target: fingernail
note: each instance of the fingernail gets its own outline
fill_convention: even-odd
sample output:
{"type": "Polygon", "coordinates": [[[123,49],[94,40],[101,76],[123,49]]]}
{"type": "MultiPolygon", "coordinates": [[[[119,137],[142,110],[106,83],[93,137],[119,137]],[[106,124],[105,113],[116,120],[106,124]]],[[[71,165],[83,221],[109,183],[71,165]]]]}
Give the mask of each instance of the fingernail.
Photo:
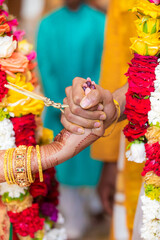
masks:
{"type": "Polygon", "coordinates": [[[106,115],[104,114],[103,114],[100,116],[100,120],[105,120],[106,119],[106,115]]]}
{"type": "Polygon", "coordinates": [[[89,99],[86,97],[84,97],[81,102],[80,105],[82,108],[86,108],[87,107],[91,104],[89,99]]]}
{"type": "Polygon", "coordinates": [[[88,76],[87,81],[90,81],[91,83],[91,78],[89,77],[88,76]]]}
{"type": "Polygon", "coordinates": [[[94,123],[94,127],[97,128],[99,128],[101,124],[100,123],[99,121],[98,121],[94,123]]]}
{"type": "Polygon", "coordinates": [[[84,134],[84,129],[82,128],[78,128],[78,133],[83,134],[84,134]]]}
{"type": "Polygon", "coordinates": [[[101,104],[100,103],[97,109],[98,111],[102,111],[103,109],[103,105],[101,104]]]}
{"type": "Polygon", "coordinates": [[[86,88],[85,93],[86,96],[91,90],[90,88],[86,88]]]}

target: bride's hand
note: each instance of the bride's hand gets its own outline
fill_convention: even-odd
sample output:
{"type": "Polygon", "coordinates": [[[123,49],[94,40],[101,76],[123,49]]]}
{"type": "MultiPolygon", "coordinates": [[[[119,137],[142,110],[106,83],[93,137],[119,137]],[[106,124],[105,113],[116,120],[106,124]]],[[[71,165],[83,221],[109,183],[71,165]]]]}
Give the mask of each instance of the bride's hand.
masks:
{"type": "Polygon", "coordinates": [[[104,89],[97,85],[96,84],[96,89],[92,90],[85,97],[84,91],[82,88],[83,84],[87,81],[84,79],[76,77],[73,81],[73,86],[66,88],[66,98],[64,99],[64,103],[69,105],[69,108],[65,108],[64,114],[62,114],[61,121],[65,128],[69,131],[78,134],[83,134],[86,128],[91,129],[97,133],[99,130],[99,134],[103,135],[105,129],[113,123],[117,116],[117,111],[113,99],[112,95],[109,91],[104,89]]]}

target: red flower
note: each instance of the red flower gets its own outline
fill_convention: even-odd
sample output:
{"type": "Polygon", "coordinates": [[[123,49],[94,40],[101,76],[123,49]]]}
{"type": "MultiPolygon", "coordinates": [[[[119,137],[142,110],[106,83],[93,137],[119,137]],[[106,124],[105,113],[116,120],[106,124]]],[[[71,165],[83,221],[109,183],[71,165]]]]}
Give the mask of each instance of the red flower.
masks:
{"type": "MultiPolygon", "coordinates": [[[[30,193],[33,197],[34,198],[38,197],[39,196],[46,196],[48,192],[48,190],[47,186],[45,182],[40,182],[39,179],[39,174],[36,174],[36,178],[34,183],[32,185],[31,183],[30,190],[29,189],[30,193]]],[[[45,179],[45,174],[44,177],[45,179]]]]}
{"type": "Polygon", "coordinates": [[[24,236],[29,236],[32,238],[34,238],[34,234],[38,231],[43,229],[44,225],[44,219],[40,218],[39,215],[39,208],[38,204],[33,204],[32,207],[26,209],[20,213],[14,213],[9,211],[8,214],[10,218],[10,221],[13,225],[15,232],[21,236],[26,237],[24,236]]]}
{"type": "Polygon", "coordinates": [[[22,145],[31,146],[31,145],[34,146],[36,145],[35,134],[36,123],[35,122],[35,116],[33,114],[30,114],[20,117],[11,118],[11,122],[12,121],[15,133],[16,142],[16,146],[22,145]]]}
{"type": "Polygon", "coordinates": [[[126,114],[127,118],[132,124],[137,124],[138,122],[138,125],[142,126],[146,124],[147,121],[148,123],[148,113],[150,110],[151,109],[150,104],[150,100],[148,99],[138,99],[137,97],[133,97],[132,95],[133,93],[128,91],[126,95],[126,102],[125,111],[124,113],[126,114]],[[141,121],[138,120],[141,119],[141,121]]]}
{"type": "Polygon", "coordinates": [[[148,125],[146,125],[140,126],[139,124],[133,125],[135,124],[128,123],[128,125],[124,128],[123,133],[124,131],[124,134],[128,140],[129,141],[131,142],[135,140],[136,139],[140,138],[140,137],[144,136],[147,131],[148,125]]]}
{"type": "Polygon", "coordinates": [[[147,172],[153,171],[154,172],[159,176],[160,176],[160,145],[157,141],[157,143],[151,144],[145,144],[145,147],[147,160],[145,164],[145,166],[142,173],[142,176],[145,176],[147,172]]]}
{"type": "Polygon", "coordinates": [[[6,83],[7,85],[6,74],[4,71],[0,71],[0,103],[2,100],[8,92],[8,89],[5,87],[4,86],[6,83]]]}

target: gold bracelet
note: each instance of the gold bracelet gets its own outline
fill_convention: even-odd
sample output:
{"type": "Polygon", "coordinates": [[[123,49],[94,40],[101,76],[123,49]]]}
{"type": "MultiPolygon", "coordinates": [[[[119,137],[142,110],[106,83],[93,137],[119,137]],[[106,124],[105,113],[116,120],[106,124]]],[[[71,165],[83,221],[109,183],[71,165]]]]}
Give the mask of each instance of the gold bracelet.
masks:
{"type": "Polygon", "coordinates": [[[9,150],[9,149],[5,151],[4,160],[4,171],[5,179],[8,184],[11,184],[8,177],[7,165],[7,161],[9,150]]]}
{"type": "Polygon", "coordinates": [[[27,169],[28,179],[30,183],[33,183],[34,181],[33,176],[32,178],[31,165],[31,154],[33,147],[34,146],[29,146],[27,152],[27,169]]]}
{"type": "Polygon", "coordinates": [[[40,182],[43,182],[43,174],[41,160],[40,150],[39,145],[36,145],[37,158],[38,162],[39,174],[40,182]]]}
{"type": "Polygon", "coordinates": [[[15,180],[17,185],[21,187],[26,187],[30,186],[30,183],[27,176],[26,159],[26,153],[27,147],[24,145],[23,145],[19,146],[19,147],[15,149],[15,157],[14,161],[15,171],[15,180]]]}
{"type": "Polygon", "coordinates": [[[120,107],[119,103],[114,99],[113,100],[113,101],[115,105],[117,112],[117,117],[115,121],[112,123],[114,124],[113,127],[109,133],[105,135],[103,135],[103,137],[107,137],[111,135],[115,128],[121,114],[120,107]]]}
{"type": "Polygon", "coordinates": [[[9,148],[8,161],[8,167],[9,179],[11,183],[11,184],[15,184],[15,180],[13,172],[13,153],[15,149],[16,148],[11,148],[10,150],[9,148]]]}

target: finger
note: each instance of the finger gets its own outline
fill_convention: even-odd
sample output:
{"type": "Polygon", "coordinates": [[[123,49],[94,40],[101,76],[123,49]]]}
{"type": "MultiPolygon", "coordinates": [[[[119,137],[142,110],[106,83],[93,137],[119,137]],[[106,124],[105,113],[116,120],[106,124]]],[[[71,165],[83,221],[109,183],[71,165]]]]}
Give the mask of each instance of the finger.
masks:
{"type": "Polygon", "coordinates": [[[82,100],[85,95],[83,88],[82,88],[84,83],[86,82],[86,79],[80,78],[81,77],[77,77],[73,80],[72,89],[73,89],[72,92],[72,96],[74,104],[79,105],[80,105],[81,100],[82,100]]]}
{"type": "Polygon", "coordinates": [[[104,107],[103,104],[99,103],[99,104],[95,106],[88,109],[90,111],[94,111],[98,110],[99,111],[103,111],[104,107]]]}
{"type": "Polygon", "coordinates": [[[99,104],[100,103],[106,104],[111,102],[112,101],[112,97],[111,93],[107,90],[103,90],[100,86],[96,86],[98,87],[94,90],[91,90],[89,94],[83,98],[81,102],[80,101],[80,106],[85,109],[88,109],[99,104]]]}
{"type": "MultiPolygon", "coordinates": [[[[101,126],[101,122],[98,120],[92,120],[84,118],[80,116],[76,115],[71,112],[69,108],[66,108],[64,112],[65,117],[69,123],[70,122],[76,124],[85,128],[91,128],[89,129],[95,128],[99,128],[101,126]]],[[[88,112],[91,113],[93,112],[88,112]]]]}
{"type": "MultiPolygon", "coordinates": [[[[67,93],[67,99],[64,99],[64,103],[69,105],[70,109],[70,110],[74,115],[79,116],[86,119],[95,120],[105,120],[106,118],[106,114],[102,111],[97,111],[98,105],[97,106],[92,108],[93,109],[91,112],[91,109],[85,110],[83,109],[79,106],[75,104],[74,103],[72,97],[72,90],[68,89],[66,93],[67,93]]],[[[69,112],[68,111],[66,112],[65,113],[65,114],[69,112]]],[[[102,110],[102,107],[101,108],[102,110]]]]}
{"type": "Polygon", "coordinates": [[[68,122],[63,113],[61,116],[61,122],[62,124],[65,128],[66,129],[70,132],[80,135],[84,134],[85,132],[84,128],[82,128],[82,127],[72,123],[68,122]]]}

